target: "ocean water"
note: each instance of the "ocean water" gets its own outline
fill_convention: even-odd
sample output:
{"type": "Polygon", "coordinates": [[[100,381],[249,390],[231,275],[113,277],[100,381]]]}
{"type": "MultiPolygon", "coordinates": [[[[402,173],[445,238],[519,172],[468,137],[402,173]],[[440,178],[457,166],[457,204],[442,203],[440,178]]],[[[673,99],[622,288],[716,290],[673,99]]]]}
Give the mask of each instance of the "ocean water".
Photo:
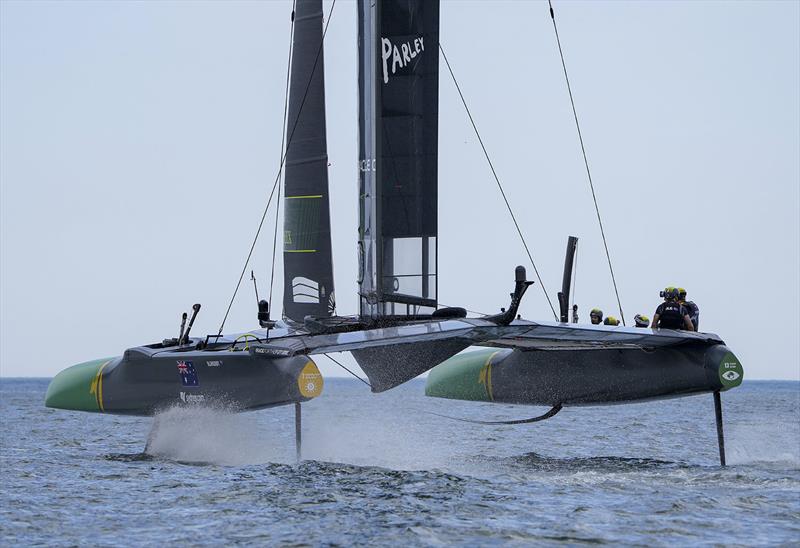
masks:
{"type": "Polygon", "coordinates": [[[566,409],[546,422],[514,426],[482,426],[447,420],[430,412],[484,420],[523,418],[543,413],[543,408],[448,401],[423,397],[424,381],[416,380],[378,396],[354,379],[328,379],[322,397],[303,405],[304,461],[295,464],[293,408],[287,407],[237,415],[204,409],[175,409],[162,415],[148,454],[142,452],[153,420],[45,409],[43,401],[48,379],[0,379],[0,543],[4,546],[55,545],[383,545],[614,544],[662,546],[712,544],[768,546],[800,544],[800,382],[751,382],[722,395],[729,467],[719,468],[712,395],[632,405],[566,409]]]}

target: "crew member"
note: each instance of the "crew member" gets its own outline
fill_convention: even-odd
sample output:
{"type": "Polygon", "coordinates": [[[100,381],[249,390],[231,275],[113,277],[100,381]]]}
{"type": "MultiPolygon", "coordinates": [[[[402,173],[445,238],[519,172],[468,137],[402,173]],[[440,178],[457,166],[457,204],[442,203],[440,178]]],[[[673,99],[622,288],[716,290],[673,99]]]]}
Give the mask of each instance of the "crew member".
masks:
{"type": "Polygon", "coordinates": [[[619,325],[619,321],[613,316],[609,316],[604,319],[603,323],[604,325],[617,326],[619,325]]]}
{"type": "Polygon", "coordinates": [[[597,308],[593,308],[590,313],[590,319],[592,324],[598,325],[602,323],[603,319],[603,311],[597,308]]]}
{"type": "Polygon", "coordinates": [[[699,331],[699,307],[694,302],[690,301],[686,301],[686,297],[687,293],[686,289],[682,288],[678,288],[678,302],[685,307],[694,327],[694,331],[699,331]]]}
{"type": "Polygon", "coordinates": [[[641,328],[646,328],[650,326],[650,321],[648,317],[640,314],[636,314],[634,318],[635,322],[635,326],[641,328]]]}
{"type": "Polygon", "coordinates": [[[665,300],[656,310],[651,326],[653,328],[680,329],[685,329],[690,331],[694,331],[694,327],[685,307],[678,302],[678,290],[673,287],[668,287],[661,293],[665,300]]]}

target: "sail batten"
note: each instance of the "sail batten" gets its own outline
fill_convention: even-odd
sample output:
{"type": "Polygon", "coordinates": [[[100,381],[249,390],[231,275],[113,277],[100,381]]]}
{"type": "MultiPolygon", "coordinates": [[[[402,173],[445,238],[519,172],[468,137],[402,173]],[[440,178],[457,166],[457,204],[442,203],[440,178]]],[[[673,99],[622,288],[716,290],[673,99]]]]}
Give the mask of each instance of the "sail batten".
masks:
{"type": "Polygon", "coordinates": [[[332,315],[335,309],[328,185],[328,160],[326,135],[323,38],[323,13],[321,0],[296,0],[287,131],[287,149],[285,163],[284,196],[284,291],[283,314],[286,319],[301,323],[306,316],[324,317],[332,315]]]}

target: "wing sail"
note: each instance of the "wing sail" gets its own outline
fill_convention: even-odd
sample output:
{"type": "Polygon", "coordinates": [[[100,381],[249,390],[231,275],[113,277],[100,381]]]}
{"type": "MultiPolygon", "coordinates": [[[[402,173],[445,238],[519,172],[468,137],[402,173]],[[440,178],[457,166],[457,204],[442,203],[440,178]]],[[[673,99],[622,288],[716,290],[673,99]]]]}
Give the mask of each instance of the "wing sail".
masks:
{"type": "Polygon", "coordinates": [[[335,305],[328,186],[328,162],[326,136],[323,36],[323,16],[321,0],[297,0],[296,6],[287,131],[287,146],[284,187],[284,295],[283,312],[286,319],[301,323],[306,315],[321,317],[333,315],[335,305]]]}
{"type": "Polygon", "coordinates": [[[360,313],[362,317],[376,318],[382,316],[431,312],[437,305],[437,230],[438,91],[439,0],[361,0],[359,4],[360,235],[359,242],[360,268],[360,313]]]}

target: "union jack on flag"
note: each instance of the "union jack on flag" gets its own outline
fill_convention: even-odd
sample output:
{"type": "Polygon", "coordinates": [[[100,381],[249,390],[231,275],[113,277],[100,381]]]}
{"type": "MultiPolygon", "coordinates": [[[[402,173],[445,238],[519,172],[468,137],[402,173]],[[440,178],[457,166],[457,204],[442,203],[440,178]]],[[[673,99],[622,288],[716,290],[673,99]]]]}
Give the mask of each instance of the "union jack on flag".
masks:
{"type": "Polygon", "coordinates": [[[177,367],[181,380],[183,386],[199,386],[199,382],[197,373],[191,361],[177,361],[177,367]]]}

